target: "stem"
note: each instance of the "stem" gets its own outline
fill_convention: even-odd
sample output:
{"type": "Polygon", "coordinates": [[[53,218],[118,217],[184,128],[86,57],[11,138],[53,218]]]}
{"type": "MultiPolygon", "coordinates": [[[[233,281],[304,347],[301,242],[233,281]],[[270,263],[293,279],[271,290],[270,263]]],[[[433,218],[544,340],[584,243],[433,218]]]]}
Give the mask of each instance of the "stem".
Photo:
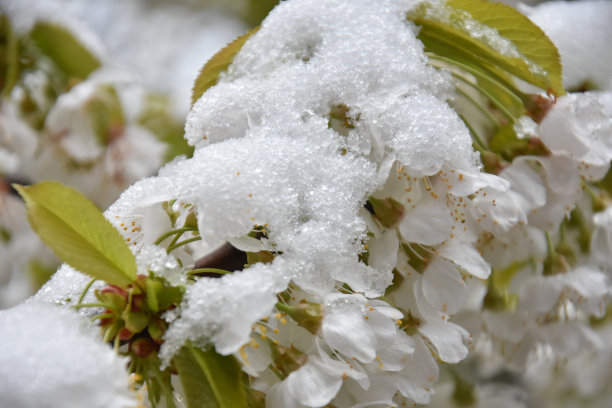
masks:
{"type": "Polygon", "coordinates": [[[116,355],[117,354],[119,353],[120,339],[119,335],[116,335],[115,339],[114,340],[114,344],[113,348],[116,355]]]}
{"type": "Polygon", "coordinates": [[[80,305],[82,302],[88,291],[96,280],[94,277],[93,279],[91,279],[85,287],[80,296],[77,302],[77,305],[80,305]]]}
{"type": "Polygon", "coordinates": [[[556,254],[555,246],[554,246],[550,232],[546,232],[547,250],[549,256],[556,254]]]}
{"type": "Polygon", "coordinates": [[[184,232],[180,232],[176,234],[170,243],[167,248],[167,252],[168,254],[174,249],[171,249],[178,241],[182,236],[184,232]]]}
{"type": "Polygon", "coordinates": [[[84,304],[79,304],[72,306],[73,308],[78,309],[86,307],[98,307],[105,308],[105,310],[108,306],[106,304],[98,303],[88,303],[84,304]]]}
{"type": "Polygon", "coordinates": [[[110,318],[115,316],[115,313],[103,313],[94,316],[90,318],[90,322],[91,320],[92,322],[99,319],[110,318]]]}
{"type": "Polygon", "coordinates": [[[183,227],[178,229],[172,230],[160,236],[153,244],[158,245],[162,242],[167,238],[175,234],[181,234],[185,232],[192,231],[197,231],[197,228],[191,227],[183,227]]]}
{"type": "Polygon", "coordinates": [[[184,245],[201,240],[201,237],[192,237],[194,238],[187,239],[185,240],[174,244],[169,247],[168,246],[167,252],[169,253],[174,250],[184,245]]]}

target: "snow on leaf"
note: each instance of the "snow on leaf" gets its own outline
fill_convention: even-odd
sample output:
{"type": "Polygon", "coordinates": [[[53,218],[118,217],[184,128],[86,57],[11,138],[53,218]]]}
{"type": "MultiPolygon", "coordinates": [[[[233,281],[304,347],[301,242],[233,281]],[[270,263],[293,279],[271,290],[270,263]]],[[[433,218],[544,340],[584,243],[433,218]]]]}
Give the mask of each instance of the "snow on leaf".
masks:
{"type": "Polygon", "coordinates": [[[419,7],[408,17],[422,27],[419,36],[430,50],[443,55],[452,50],[454,59],[485,68],[494,66],[493,70],[501,69],[545,90],[551,89],[558,95],[566,94],[562,86],[560,57],[557,49],[543,31],[522,14],[507,5],[481,0],[451,0],[445,3],[448,8],[442,8],[429,4],[419,7]]]}
{"type": "Polygon", "coordinates": [[[230,43],[224,48],[218,52],[204,65],[194,83],[192,95],[192,106],[198,100],[207,89],[215,85],[218,81],[220,74],[226,70],[233,61],[234,57],[240,50],[249,37],[258,31],[259,27],[257,27],[240,36],[230,43]]]}

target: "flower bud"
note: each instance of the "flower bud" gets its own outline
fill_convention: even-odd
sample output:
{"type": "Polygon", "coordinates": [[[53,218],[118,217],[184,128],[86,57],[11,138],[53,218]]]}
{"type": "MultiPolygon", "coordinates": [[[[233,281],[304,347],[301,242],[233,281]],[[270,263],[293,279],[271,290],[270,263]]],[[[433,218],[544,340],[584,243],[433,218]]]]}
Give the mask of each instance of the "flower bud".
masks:
{"type": "Polygon", "coordinates": [[[149,339],[145,338],[139,338],[131,343],[130,346],[131,351],[139,357],[144,359],[145,358],[155,351],[155,346],[149,339]]]}

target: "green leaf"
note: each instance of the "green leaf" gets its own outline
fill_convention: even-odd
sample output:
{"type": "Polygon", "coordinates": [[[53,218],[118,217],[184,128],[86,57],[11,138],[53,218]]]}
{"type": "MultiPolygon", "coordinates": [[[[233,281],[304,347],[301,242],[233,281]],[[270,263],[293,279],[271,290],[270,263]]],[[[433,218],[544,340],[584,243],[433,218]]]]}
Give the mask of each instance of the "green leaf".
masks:
{"type": "Polygon", "coordinates": [[[248,0],[246,7],[242,13],[242,17],[248,24],[252,26],[257,25],[261,23],[272,9],[279,3],[279,0],[248,0]]]}
{"type": "Polygon", "coordinates": [[[31,186],[13,185],[25,200],[28,218],[33,228],[41,238],[56,254],[60,259],[76,269],[93,277],[118,286],[125,286],[135,281],[137,272],[135,258],[120,234],[110,223],[93,203],[76,191],[57,182],[47,181],[31,186]]]}
{"type": "Polygon", "coordinates": [[[238,408],[247,406],[246,395],[241,380],[241,370],[239,364],[233,356],[221,356],[211,349],[205,351],[187,344],[176,354],[173,360],[183,387],[187,408],[238,408]]]}
{"type": "Polygon", "coordinates": [[[443,11],[438,10],[439,6],[424,3],[407,17],[421,27],[419,38],[424,42],[426,49],[440,55],[446,56],[472,66],[478,67],[489,74],[498,75],[499,79],[504,80],[504,74],[499,75],[500,69],[544,90],[552,90],[558,95],[565,94],[562,84],[560,56],[557,49],[540,28],[534,24],[525,16],[510,6],[483,0],[450,0],[446,2],[447,9],[443,11]],[[478,34],[474,34],[473,25],[479,23],[483,25],[477,29],[478,34]],[[492,34],[493,41],[486,41],[487,33],[492,34]]]}
{"type": "Polygon", "coordinates": [[[86,78],[89,74],[99,68],[101,64],[97,57],[93,55],[90,51],[75,38],[72,33],[65,28],[59,25],[47,22],[38,22],[33,28],[30,34],[33,40],[40,50],[54,61],[66,74],[82,79],[86,78]]]}
{"type": "Polygon", "coordinates": [[[217,53],[204,65],[195,81],[192,93],[192,105],[203,95],[206,90],[215,85],[218,81],[220,74],[226,70],[231,64],[235,56],[240,50],[249,37],[257,32],[259,28],[259,26],[250,30],[245,34],[237,38],[217,53]]]}

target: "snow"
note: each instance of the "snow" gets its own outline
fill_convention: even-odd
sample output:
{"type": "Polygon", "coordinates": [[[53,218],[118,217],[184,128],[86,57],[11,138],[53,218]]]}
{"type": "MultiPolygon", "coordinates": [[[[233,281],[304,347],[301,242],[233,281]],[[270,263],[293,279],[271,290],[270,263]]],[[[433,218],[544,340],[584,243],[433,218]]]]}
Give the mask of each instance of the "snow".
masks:
{"type": "Polygon", "coordinates": [[[122,408],[136,405],[135,395],[128,389],[129,380],[125,367],[126,361],[118,356],[104,344],[97,333],[99,329],[70,309],[48,303],[33,301],[11,309],[0,311],[0,341],[3,351],[0,355],[0,407],[23,408],[37,407],[44,408],[79,408],[87,406],[93,408],[122,408]]]}
{"type": "Polygon", "coordinates": [[[218,84],[207,91],[194,106],[186,123],[186,137],[197,149],[192,159],[175,161],[161,170],[158,176],[134,184],[107,212],[108,219],[128,219],[173,198],[195,206],[203,246],[212,247],[222,241],[241,240],[255,225],[266,226],[267,246],[278,253],[273,264],[260,265],[217,279],[203,278],[189,288],[179,315],[169,329],[162,354],[168,359],[186,338],[204,344],[211,341],[221,354],[233,353],[248,340],[251,324],[268,315],[274,304],[275,294],[285,289],[290,280],[322,299],[340,281],[369,296],[380,296],[391,281],[391,268],[375,269],[357,261],[366,238],[365,222],[358,214],[366,199],[377,187],[377,172],[388,171],[388,161],[398,160],[415,177],[436,174],[441,168],[464,169],[466,174],[479,172],[469,132],[446,102],[453,92],[449,76],[428,66],[419,41],[415,37],[416,28],[404,18],[410,5],[400,2],[362,2],[300,0],[283,3],[273,11],[257,33],[248,40],[218,84]],[[355,126],[343,133],[329,127],[330,109],[343,104],[355,126]]]}

